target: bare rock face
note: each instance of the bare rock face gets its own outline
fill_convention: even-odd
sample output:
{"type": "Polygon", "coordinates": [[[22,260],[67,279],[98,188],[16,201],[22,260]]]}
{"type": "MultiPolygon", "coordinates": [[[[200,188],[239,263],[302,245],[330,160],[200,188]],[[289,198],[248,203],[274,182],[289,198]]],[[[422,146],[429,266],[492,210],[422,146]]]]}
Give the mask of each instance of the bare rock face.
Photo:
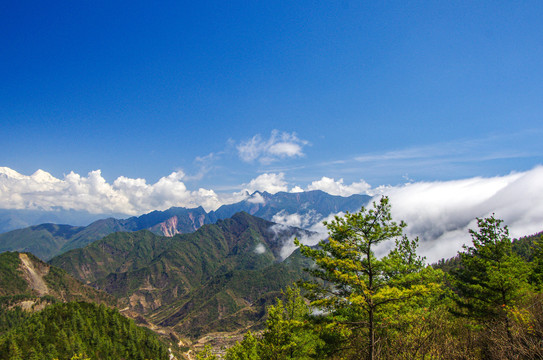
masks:
{"type": "Polygon", "coordinates": [[[20,253],[19,257],[21,261],[20,269],[23,273],[24,278],[28,281],[30,288],[34,291],[40,296],[49,294],[49,289],[43,277],[48,274],[49,270],[49,266],[45,265],[41,266],[35,266],[34,261],[33,263],[26,253],[20,253]]]}
{"type": "Polygon", "coordinates": [[[178,223],[178,216],[174,216],[163,222],[159,224],[160,228],[160,230],[164,236],[171,237],[181,232],[177,229],[178,223]]]}
{"type": "Polygon", "coordinates": [[[182,217],[182,218],[176,215],[169,218],[165,221],[158,224],[148,229],[155,233],[168,237],[172,237],[178,234],[194,232],[195,231],[205,224],[206,217],[205,214],[200,214],[200,215],[189,212],[186,216],[182,217]]]}

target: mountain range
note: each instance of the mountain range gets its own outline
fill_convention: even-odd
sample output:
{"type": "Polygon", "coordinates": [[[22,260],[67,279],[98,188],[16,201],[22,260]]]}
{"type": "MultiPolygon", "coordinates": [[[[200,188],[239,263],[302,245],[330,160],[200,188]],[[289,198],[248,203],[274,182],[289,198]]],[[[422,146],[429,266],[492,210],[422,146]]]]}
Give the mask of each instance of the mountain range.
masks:
{"type": "Polygon", "coordinates": [[[83,248],[71,250],[50,260],[50,264],[63,269],[81,281],[116,297],[121,308],[136,314],[142,315],[150,321],[163,327],[173,328],[177,333],[193,337],[212,331],[228,331],[259,324],[265,312],[266,305],[280,294],[281,290],[304,276],[302,268],[307,261],[296,251],[286,259],[282,258],[281,249],[296,236],[300,237],[312,235],[308,231],[291,227],[281,226],[242,212],[227,219],[203,226],[195,232],[167,237],[154,234],[147,230],[113,233],[83,248]]]}
{"type": "Polygon", "coordinates": [[[3,273],[4,282],[0,282],[0,295],[29,294],[40,299],[73,300],[69,295],[85,301],[115,303],[124,314],[147,326],[163,333],[194,339],[211,332],[259,329],[263,325],[267,306],[274,302],[284,288],[307,276],[303,269],[311,264],[293,247],[293,238],[309,239],[318,235],[306,229],[333,213],[356,211],[368,203],[370,196],[355,195],[348,197],[332,196],[319,190],[303,193],[276,193],[256,192],[237,204],[224,205],[215,211],[206,212],[202,207],[190,209],[177,207],[124,219],[109,218],[97,220],[87,226],[77,226],[48,223],[36,225],[0,234],[0,250],[4,259],[17,271],[3,273]],[[27,274],[38,274],[37,280],[26,286],[32,277],[27,274]],[[48,282],[52,274],[57,274],[52,283],[48,282]],[[44,292],[36,292],[39,287],[49,289],[44,292]],[[52,291],[53,288],[65,289],[64,292],[52,291]],[[16,291],[13,287],[15,283],[21,288],[16,291]],[[292,227],[284,224],[294,224],[300,227],[292,227]],[[38,258],[50,261],[45,263],[38,258]]]}
{"type": "Polygon", "coordinates": [[[30,252],[44,260],[48,260],[55,256],[72,249],[80,248],[114,232],[131,232],[146,229],[158,235],[171,236],[182,233],[191,233],[206,224],[211,224],[220,219],[226,219],[241,211],[271,221],[293,225],[304,228],[309,228],[322,220],[329,215],[348,211],[352,212],[357,211],[369,202],[370,197],[366,195],[354,195],[347,197],[336,196],[317,190],[308,192],[294,193],[281,192],[274,194],[263,192],[255,192],[246,199],[235,204],[223,205],[215,211],[206,212],[202,207],[190,209],[179,207],[173,207],[164,211],[154,211],[140,216],[123,219],[110,218],[98,220],[87,226],[62,225],[49,223],[32,226],[0,234],[0,252],[11,251],[30,252]]]}
{"type": "MultiPolygon", "coordinates": [[[[79,300],[116,305],[123,314],[162,334],[176,344],[200,338],[211,333],[226,332],[231,333],[262,329],[268,305],[272,304],[286,287],[309,276],[303,269],[311,267],[312,263],[293,248],[293,238],[306,239],[323,237],[306,229],[279,224],[262,218],[297,220],[308,228],[313,220],[340,211],[355,211],[368,201],[369,197],[339,198],[320,192],[296,194],[282,193],[275,194],[255,193],[243,202],[226,206],[209,213],[201,208],[190,209],[172,208],[122,220],[111,218],[97,221],[86,227],[50,224],[42,224],[0,235],[0,245],[6,238],[16,244],[17,238],[32,239],[52,255],[52,248],[59,252],[46,263],[30,253],[3,252],[0,256],[0,300],[8,301],[6,307],[21,306],[40,308],[53,302],[79,300]]],[[[539,238],[539,234],[514,242],[516,251],[529,259],[532,255],[532,243],[539,238]]],[[[453,259],[438,266],[456,266],[453,259]]]]}

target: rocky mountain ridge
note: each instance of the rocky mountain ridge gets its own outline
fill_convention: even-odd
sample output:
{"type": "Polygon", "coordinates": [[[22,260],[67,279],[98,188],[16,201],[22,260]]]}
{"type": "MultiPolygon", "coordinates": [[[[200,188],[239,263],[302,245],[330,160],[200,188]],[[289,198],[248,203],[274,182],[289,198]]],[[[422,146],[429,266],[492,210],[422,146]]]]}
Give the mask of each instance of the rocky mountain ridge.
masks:
{"type": "Polygon", "coordinates": [[[317,190],[308,192],[294,193],[280,192],[273,195],[266,192],[256,192],[243,201],[234,204],[224,205],[215,211],[206,212],[202,207],[189,209],[178,207],[173,207],[164,211],[154,211],[140,216],[123,219],[110,218],[98,220],[85,227],[79,226],[48,224],[43,224],[11,231],[0,235],[0,252],[7,251],[31,252],[43,260],[47,260],[69,250],[83,247],[113,232],[130,232],[146,229],[158,235],[173,236],[177,234],[193,232],[206,224],[216,223],[219,219],[226,219],[241,211],[268,220],[308,228],[331,214],[348,211],[353,212],[358,210],[369,202],[370,197],[366,195],[353,195],[349,197],[334,196],[317,190]],[[291,218],[302,219],[292,223],[291,218]]]}

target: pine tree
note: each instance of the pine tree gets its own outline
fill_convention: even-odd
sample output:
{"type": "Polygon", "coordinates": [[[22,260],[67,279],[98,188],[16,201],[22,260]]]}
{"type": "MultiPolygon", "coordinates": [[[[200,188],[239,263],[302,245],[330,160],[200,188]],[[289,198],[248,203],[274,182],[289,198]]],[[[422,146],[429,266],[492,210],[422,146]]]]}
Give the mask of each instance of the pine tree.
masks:
{"type": "Polygon", "coordinates": [[[529,277],[529,281],[535,289],[535,290],[539,292],[543,292],[543,235],[534,242],[533,247],[533,252],[532,269],[531,273],[529,277]]]}
{"type": "Polygon", "coordinates": [[[318,337],[308,325],[307,319],[310,309],[301,295],[299,288],[287,288],[285,301],[278,300],[277,304],[268,308],[268,318],[266,322],[266,328],[259,343],[259,353],[261,359],[269,360],[292,359],[309,359],[315,356],[317,351],[320,346],[318,337]]]}
{"type": "Polygon", "coordinates": [[[460,296],[458,302],[461,307],[466,310],[468,315],[479,320],[487,320],[505,315],[505,309],[523,297],[528,289],[528,278],[530,274],[530,267],[528,263],[512,251],[512,245],[507,226],[502,226],[503,221],[492,216],[488,218],[477,218],[478,230],[469,230],[474,246],[464,246],[464,251],[459,253],[461,258],[461,266],[452,273],[454,280],[454,285],[460,296]]]}
{"type": "Polygon", "coordinates": [[[249,330],[244,336],[243,340],[240,342],[238,342],[233,346],[227,350],[225,358],[227,360],[260,360],[260,356],[258,354],[259,349],[258,346],[258,340],[249,330]]]}
{"type": "Polygon", "coordinates": [[[351,337],[350,352],[343,357],[374,359],[378,358],[378,345],[387,335],[384,319],[395,315],[390,305],[406,303],[440,290],[441,273],[424,265],[424,259],[415,254],[419,239],[409,240],[403,234],[404,222],[396,223],[392,219],[388,197],[382,197],[379,203],[374,203],[372,210],[363,208],[357,213],[348,213],[343,217],[336,217],[334,221],[325,224],[329,231],[329,239],[320,242],[318,248],[312,248],[296,242],[300,247],[302,254],[314,260],[315,267],[307,270],[320,281],[305,282],[303,286],[307,289],[311,305],[322,312],[327,320],[344,327],[351,337]],[[395,245],[386,256],[379,258],[375,255],[376,247],[390,241],[395,241],[395,245]]]}

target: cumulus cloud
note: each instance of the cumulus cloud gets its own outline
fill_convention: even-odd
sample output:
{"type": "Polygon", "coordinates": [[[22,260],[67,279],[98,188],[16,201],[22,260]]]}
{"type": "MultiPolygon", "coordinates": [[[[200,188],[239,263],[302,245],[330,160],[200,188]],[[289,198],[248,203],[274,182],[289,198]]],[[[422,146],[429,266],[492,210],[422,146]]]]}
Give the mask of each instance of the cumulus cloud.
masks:
{"type": "Polygon", "coordinates": [[[178,206],[190,208],[200,206],[204,207],[207,211],[215,210],[222,205],[238,202],[247,199],[254,203],[264,203],[264,198],[258,194],[249,196],[256,191],[266,191],[273,194],[282,191],[289,191],[283,173],[262,174],[246,184],[241,185],[242,191],[230,193],[218,193],[210,189],[188,190],[184,182],[186,176],[183,171],[177,171],[159,179],[156,183],[150,184],[144,179],[121,176],[109,184],[103,177],[100,170],[91,171],[85,176],[72,172],[59,179],[40,169],[28,177],[8,168],[0,167],[0,208],[9,209],[31,209],[48,211],[54,209],[79,210],[97,214],[104,213],[117,213],[131,215],[136,215],[156,210],[164,210],[173,206],[178,206]]]}
{"type": "Polygon", "coordinates": [[[373,195],[370,185],[362,179],[358,182],[354,182],[349,185],[345,185],[343,179],[335,180],[335,179],[323,176],[320,180],[313,181],[312,183],[307,186],[307,190],[321,190],[328,193],[332,195],[349,196],[355,194],[369,194],[373,195]]]}
{"type": "Polygon", "coordinates": [[[277,130],[273,130],[269,139],[265,140],[259,133],[249,140],[241,143],[237,147],[238,153],[241,159],[246,162],[252,162],[257,160],[261,163],[266,164],[285,158],[299,157],[304,155],[303,152],[303,147],[309,143],[305,140],[299,139],[295,133],[280,132],[277,130]]]}
{"type": "Polygon", "coordinates": [[[276,173],[266,173],[260,175],[256,178],[252,180],[247,184],[242,185],[245,191],[252,193],[256,191],[265,191],[272,194],[283,191],[285,192],[288,191],[287,183],[284,179],[285,176],[284,173],[274,174],[276,173]]]}
{"type": "Polygon", "coordinates": [[[49,210],[60,208],[67,210],[81,210],[93,213],[121,213],[134,215],[155,210],[163,210],[173,206],[195,207],[202,204],[209,209],[218,207],[222,202],[213,190],[200,189],[196,191],[189,191],[182,181],[184,174],[181,170],[159,179],[155,184],[148,184],[145,179],[134,179],[121,176],[110,185],[102,176],[100,170],[90,171],[86,177],[72,172],[59,179],[44,171],[40,170],[29,176],[25,176],[7,168],[0,168],[0,208],[13,209],[34,209],[49,210]]]}

